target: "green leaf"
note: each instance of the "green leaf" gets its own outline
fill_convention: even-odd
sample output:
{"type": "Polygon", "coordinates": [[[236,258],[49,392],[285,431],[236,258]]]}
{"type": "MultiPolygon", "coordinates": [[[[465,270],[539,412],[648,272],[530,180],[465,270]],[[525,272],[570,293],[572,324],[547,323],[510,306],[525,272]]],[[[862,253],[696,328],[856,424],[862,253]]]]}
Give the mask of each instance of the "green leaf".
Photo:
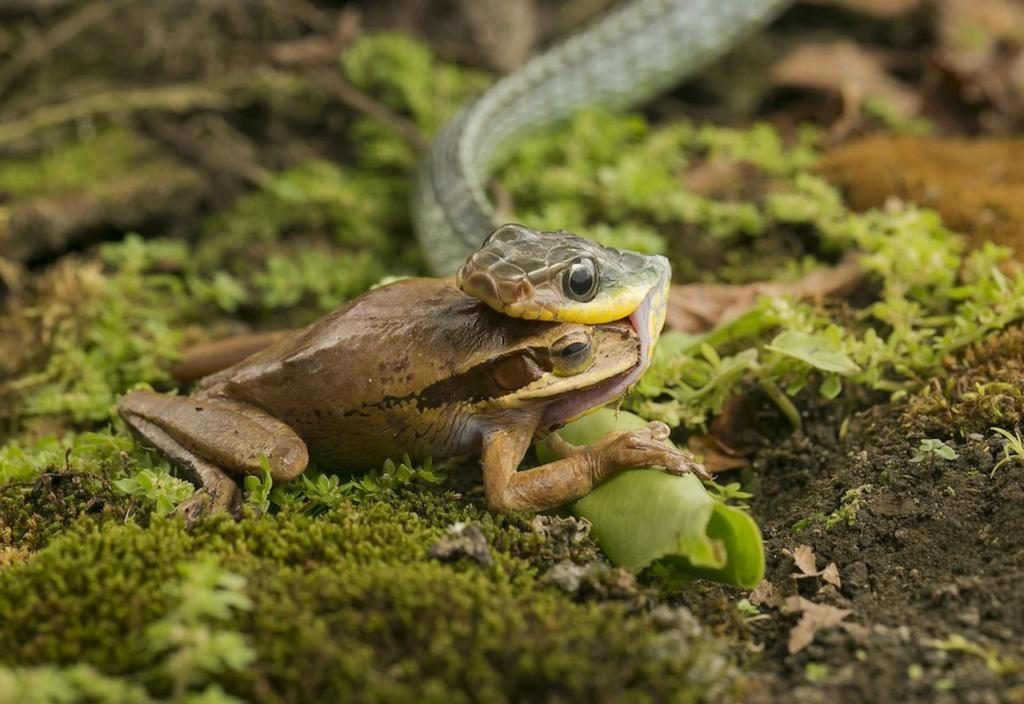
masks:
{"type": "Polygon", "coordinates": [[[832,374],[825,378],[819,387],[819,391],[824,398],[831,400],[836,398],[842,392],[842,381],[838,374],[832,374]]]}
{"type": "Polygon", "coordinates": [[[826,341],[819,337],[794,330],[788,330],[777,335],[765,349],[797,359],[811,366],[824,371],[847,375],[856,373],[860,371],[860,367],[844,353],[828,346],[826,341]]]}
{"type": "MultiPolygon", "coordinates": [[[[694,476],[674,476],[658,470],[639,469],[620,473],[568,507],[574,514],[593,523],[592,533],[602,549],[615,564],[638,570],[657,560],[677,574],[705,578],[749,588],[760,582],[764,572],[764,552],[759,529],[749,514],[715,500],[694,476]]],[[[568,425],[559,431],[561,438],[578,445],[593,443],[608,432],[645,427],[646,421],[635,415],[605,408],[568,425]]],[[[544,463],[559,458],[546,443],[539,443],[538,456],[544,463]]]]}

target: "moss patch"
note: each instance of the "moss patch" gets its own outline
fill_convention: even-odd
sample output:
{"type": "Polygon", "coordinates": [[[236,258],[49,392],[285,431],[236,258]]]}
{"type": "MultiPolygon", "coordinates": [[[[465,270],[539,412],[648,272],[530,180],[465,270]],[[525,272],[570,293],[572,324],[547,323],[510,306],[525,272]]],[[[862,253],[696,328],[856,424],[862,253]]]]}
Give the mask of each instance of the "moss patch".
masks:
{"type": "MultiPolygon", "coordinates": [[[[539,697],[632,699],[646,701],[737,693],[738,679],[721,644],[701,631],[686,613],[631,614],[628,604],[577,602],[552,587],[539,586],[534,567],[508,550],[531,532],[474,510],[494,548],[495,564],[487,569],[472,561],[443,564],[426,558],[427,549],[444,531],[395,496],[345,508],[315,519],[298,516],[241,521],[211,520],[188,534],[177,521],[156,521],[147,529],[135,525],[79,526],[28,560],[0,572],[0,637],[8,664],[86,662],[109,674],[126,675],[153,667],[144,629],[173,607],[163,586],[175,578],[176,564],[212,555],[223,568],[244,577],[253,608],[238,616],[237,630],[247,637],[258,656],[253,666],[220,679],[223,688],[248,700],[261,701],[354,697],[367,701],[425,699],[510,701],[539,697]]],[[[430,513],[435,517],[451,515],[441,499],[430,513]]],[[[454,510],[461,516],[471,510],[463,505],[454,510]]]]}

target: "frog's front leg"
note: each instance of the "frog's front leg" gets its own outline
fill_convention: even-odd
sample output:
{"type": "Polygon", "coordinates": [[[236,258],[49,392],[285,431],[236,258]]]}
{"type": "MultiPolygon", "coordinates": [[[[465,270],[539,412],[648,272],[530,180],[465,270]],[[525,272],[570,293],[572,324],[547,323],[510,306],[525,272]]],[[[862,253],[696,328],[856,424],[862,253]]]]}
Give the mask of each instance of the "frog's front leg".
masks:
{"type": "Polygon", "coordinates": [[[134,391],[125,395],[118,404],[118,412],[136,434],[167,456],[173,463],[187,472],[201,490],[178,508],[190,523],[211,510],[227,510],[236,515],[241,507],[241,493],[237,484],[225,473],[257,474],[261,473],[261,455],[267,458],[272,478],[276,481],[287,481],[299,475],[308,463],[308,452],[304,443],[290,427],[258,408],[241,402],[220,398],[197,398],[163,395],[146,391],[134,391]]]}
{"type": "Polygon", "coordinates": [[[520,511],[536,512],[554,508],[583,496],[609,477],[625,469],[657,466],[673,473],[693,472],[707,479],[702,467],[689,454],[664,443],[668,436],[668,427],[655,421],[640,429],[609,433],[593,444],[579,447],[553,437],[552,447],[565,458],[532,469],[521,471],[516,470],[533,438],[532,429],[512,427],[493,431],[484,437],[483,470],[485,494],[489,510],[497,512],[520,511]]]}

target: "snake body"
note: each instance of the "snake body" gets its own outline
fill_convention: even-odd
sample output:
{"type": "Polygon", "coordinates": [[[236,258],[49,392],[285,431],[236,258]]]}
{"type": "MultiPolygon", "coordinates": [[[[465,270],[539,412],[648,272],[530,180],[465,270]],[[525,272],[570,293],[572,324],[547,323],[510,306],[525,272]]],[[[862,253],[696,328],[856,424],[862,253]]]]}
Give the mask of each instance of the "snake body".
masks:
{"type": "Polygon", "coordinates": [[[486,180],[497,159],[528,133],[553,125],[582,109],[595,106],[618,110],[643,102],[709,63],[749,32],[775,16],[790,0],[632,0],[533,59],[515,72],[498,81],[473,103],[461,109],[440,131],[421,164],[413,194],[413,221],[428,264],[435,275],[450,275],[475,250],[494,227],[494,210],[485,193],[486,180]]]}

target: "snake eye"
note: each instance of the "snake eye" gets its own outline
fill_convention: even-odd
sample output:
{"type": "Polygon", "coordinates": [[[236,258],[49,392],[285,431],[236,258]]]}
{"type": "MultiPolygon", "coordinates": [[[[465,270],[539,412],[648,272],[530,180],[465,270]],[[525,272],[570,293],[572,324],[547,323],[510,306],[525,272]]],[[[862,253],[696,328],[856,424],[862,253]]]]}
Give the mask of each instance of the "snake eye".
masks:
{"type": "Polygon", "coordinates": [[[563,277],[563,285],[564,293],[571,299],[581,302],[586,302],[594,298],[597,292],[598,284],[598,275],[597,266],[593,259],[581,258],[571,263],[565,270],[563,277]]]}

